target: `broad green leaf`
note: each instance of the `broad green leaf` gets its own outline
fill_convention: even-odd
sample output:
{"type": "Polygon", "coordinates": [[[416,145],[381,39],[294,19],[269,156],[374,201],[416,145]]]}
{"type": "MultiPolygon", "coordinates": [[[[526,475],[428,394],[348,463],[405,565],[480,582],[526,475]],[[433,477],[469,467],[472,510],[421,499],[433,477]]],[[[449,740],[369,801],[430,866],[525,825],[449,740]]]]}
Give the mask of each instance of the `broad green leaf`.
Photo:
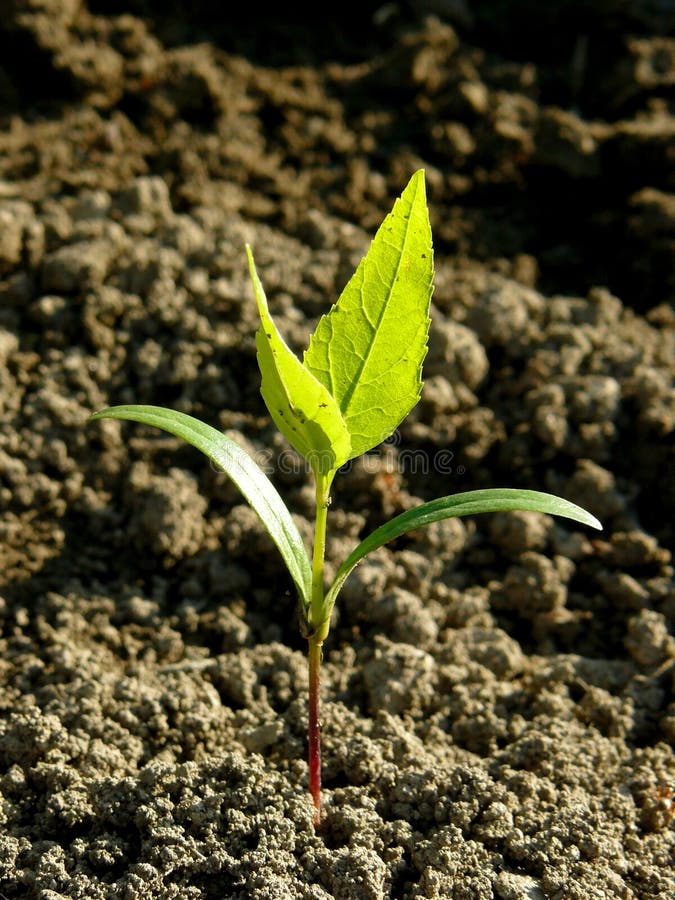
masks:
{"type": "Polygon", "coordinates": [[[351,435],[351,458],[359,456],[387,438],[416,404],[420,397],[422,364],[426,354],[433,272],[433,253],[423,169],[415,173],[378,230],[366,256],[361,262],[335,305],[319,322],[304,356],[304,364],[328,390],[337,402],[351,435]]]}
{"type": "Polygon", "coordinates": [[[272,419],[291,445],[309,461],[315,473],[325,475],[335,471],[350,458],[351,444],[350,435],[338,405],[327,389],[301,362],[292,352],[279,333],[270,315],[264,289],[257,274],[251,248],[247,245],[249,267],[262,326],[256,332],[257,358],[262,377],[261,392],[272,419]]]}
{"type": "Polygon", "coordinates": [[[342,585],[358,563],[368,554],[388,542],[412,530],[446,518],[466,516],[470,514],[522,510],[539,512],[568,518],[600,530],[603,526],[593,515],[577,505],[557,496],[542,492],[516,489],[499,488],[472,491],[439,498],[407,511],[376,529],[356,547],[340,567],[326,596],[325,611],[328,616],[342,585]]]}
{"type": "Polygon", "coordinates": [[[214,428],[189,415],[160,407],[140,405],[128,405],[104,409],[91,416],[90,420],[109,418],[134,421],[157,427],[182,439],[201,451],[229,476],[257,514],[279,550],[294,581],[304,608],[308,609],[311,597],[311,566],[301,535],[282,499],[270,481],[250,455],[232,440],[214,428]]]}

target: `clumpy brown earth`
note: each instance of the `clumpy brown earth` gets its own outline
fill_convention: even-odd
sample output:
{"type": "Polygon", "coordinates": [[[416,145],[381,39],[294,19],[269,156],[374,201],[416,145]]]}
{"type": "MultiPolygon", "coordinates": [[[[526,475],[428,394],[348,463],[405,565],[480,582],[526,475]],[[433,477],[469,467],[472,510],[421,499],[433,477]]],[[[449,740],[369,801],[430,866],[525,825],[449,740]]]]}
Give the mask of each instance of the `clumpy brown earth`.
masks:
{"type": "Polygon", "coordinates": [[[0,49],[0,898],[195,898],[502,898],[666,898],[674,893],[672,791],[675,769],[673,517],[675,506],[674,440],[675,44],[671,4],[664,0],[547,4],[527,2],[362,4],[358,19],[287,8],[271,17],[256,9],[236,22],[220,3],[11,0],[3,9],[0,49]],[[326,650],[323,688],[325,822],[315,835],[307,789],[305,648],[296,624],[292,585],[270,540],[230,483],[194,450],[152,429],[109,421],[84,425],[91,410],[126,402],[167,405],[201,417],[244,443],[269,472],[309,538],[313,503],[307,476],[289,457],[260,400],[253,336],[256,320],[243,246],[251,242],[279,326],[296,350],[342,288],[396,194],[420,165],[426,169],[438,270],[422,401],[391,442],[340,476],[334,489],[328,556],[333,569],[360,537],[392,515],[435,496],[491,485],[551,489],[590,508],[605,524],[602,534],[536,514],[504,514],[436,524],[375,553],[347,582],[326,650]]]}

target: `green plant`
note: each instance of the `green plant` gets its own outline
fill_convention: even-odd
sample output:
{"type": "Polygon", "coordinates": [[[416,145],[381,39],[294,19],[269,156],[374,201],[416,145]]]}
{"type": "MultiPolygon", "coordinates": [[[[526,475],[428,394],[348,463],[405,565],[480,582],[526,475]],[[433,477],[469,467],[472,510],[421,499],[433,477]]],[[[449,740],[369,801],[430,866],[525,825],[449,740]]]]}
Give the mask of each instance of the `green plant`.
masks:
{"type": "Polygon", "coordinates": [[[308,643],[309,683],[309,787],[315,810],[315,824],[319,825],[321,808],[319,694],[322,647],[329,632],[332,609],[345,580],[364,556],[406,532],[448,517],[507,510],[530,510],[559,515],[599,529],[601,524],[585,510],[561,498],[541,492],[511,489],[477,490],[436,499],[395,517],[362,540],[341,564],[330,587],[323,584],[327,516],[332,482],[341,466],[380,444],[389,437],[417,402],[422,388],[421,371],[426,352],[433,273],[433,253],[423,170],[416,172],[378,231],[370,247],[336,304],[319,322],[301,362],[287,346],[272,320],[250,247],[246,247],[250,273],[261,322],[256,337],[258,361],[262,377],[261,392],[273,421],[290,443],[308,462],[314,477],[316,503],[313,553],[310,559],[291,514],[267,476],[244,450],[217,430],[186,414],[154,406],[117,406],[97,412],[90,419],[107,417],[134,421],[158,427],[191,443],[230,476],[262,521],[279,550],[297,589],[301,620],[308,643]]]}

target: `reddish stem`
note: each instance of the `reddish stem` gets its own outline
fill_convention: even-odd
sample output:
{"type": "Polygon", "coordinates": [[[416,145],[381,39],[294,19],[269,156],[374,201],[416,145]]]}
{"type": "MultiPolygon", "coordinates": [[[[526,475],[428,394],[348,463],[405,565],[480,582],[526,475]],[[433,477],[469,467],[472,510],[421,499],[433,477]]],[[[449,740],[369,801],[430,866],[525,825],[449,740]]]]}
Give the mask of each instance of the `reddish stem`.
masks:
{"type": "Polygon", "coordinates": [[[308,653],[309,671],[308,739],[309,787],[315,809],[314,822],[315,829],[319,827],[321,816],[321,744],[320,721],[320,670],[322,650],[322,643],[310,636],[308,653]]]}

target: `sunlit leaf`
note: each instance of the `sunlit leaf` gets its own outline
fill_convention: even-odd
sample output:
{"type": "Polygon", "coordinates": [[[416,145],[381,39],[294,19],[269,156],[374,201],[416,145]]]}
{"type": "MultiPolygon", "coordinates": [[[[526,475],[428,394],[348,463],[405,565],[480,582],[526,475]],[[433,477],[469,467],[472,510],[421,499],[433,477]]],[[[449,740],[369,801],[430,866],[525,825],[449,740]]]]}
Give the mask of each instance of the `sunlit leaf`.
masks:
{"type": "Polygon", "coordinates": [[[336,402],[324,385],[306,368],[285,343],[270,315],[264,289],[257,274],[251,249],[247,246],[249,267],[261,321],[261,325],[256,334],[259,366],[262,378],[261,393],[272,418],[279,429],[293,447],[307,459],[316,473],[327,475],[334,471],[350,458],[351,444],[349,432],[336,402]]]}
{"type": "Polygon", "coordinates": [[[351,458],[359,456],[388,438],[417,402],[420,396],[422,363],[426,354],[433,272],[433,249],[426,198],[424,171],[416,172],[377,232],[367,253],[336,303],[319,322],[304,356],[304,364],[335,398],[351,436],[351,458]]]}
{"type": "Polygon", "coordinates": [[[261,520],[280,552],[299,593],[304,608],[309,607],[311,590],[311,568],[301,535],[282,499],[269,479],[247,452],[232,440],[214,428],[187,414],[155,406],[130,405],[107,408],[91,415],[90,420],[108,418],[133,421],[157,427],[184,440],[202,452],[230,477],[261,520]]]}
{"type": "Polygon", "coordinates": [[[443,519],[481,513],[522,510],[539,512],[564,517],[594,528],[601,529],[602,525],[593,515],[575,504],[551,494],[527,490],[500,488],[472,491],[439,498],[406,511],[378,528],[361,542],[341,565],[326,596],[325,611],[329,613],[343,584],[358,563],[369,553],[400,536],[421,527],[443,519]]]}

